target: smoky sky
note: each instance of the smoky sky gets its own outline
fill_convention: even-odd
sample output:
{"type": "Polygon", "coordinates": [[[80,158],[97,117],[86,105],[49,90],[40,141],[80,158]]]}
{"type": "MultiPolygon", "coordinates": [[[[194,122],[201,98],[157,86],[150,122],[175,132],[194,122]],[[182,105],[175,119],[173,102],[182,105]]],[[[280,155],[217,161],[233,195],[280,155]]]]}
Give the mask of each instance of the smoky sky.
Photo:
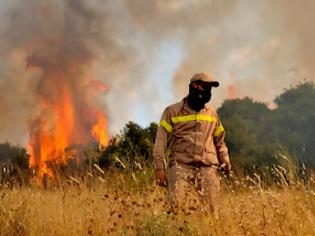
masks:
{"type": "MultiPolygon", "coordinates": [[[[139,116],[139,112],[146,114],[142,119],[148,122],[158,120],[166,104],[176,101],[186,94],[189,78],[195,73],[203,71],[214,75],[222,85],[214,91],[212,104],[217,107],[229,96],[228,89],[232,85],[238,97],[249,96],[261,101],[270,102],[285,89],[304,80],[315,81],[313,64],[315,52],[314,44],[315,32],[313,21],[315,2],[310,0],[281,0],[277,1],[265,0],[260,1],[240,0],[175,0],[163,1],[129,0],[106,1],[96,0],[89,1],[77,0],[53,1],[27,0],[14,0],[0,2],[0,92],[1,96],[0,107],[0,140],[23,144],[27,138],[29,123],[38,113],[38,97],[53,93],[54,86],[45,85],[45,76],[51,70],[67,71],[71,78],[66,78],[67,84],[73,88],[78,117],[85,112],[84,106],[93,106],[104,111],[109,118],[109,128],[112,133],[117,133],[127,121],[139,116]],[[91,80],[101,81],[108,85],[107,92],[93,91],[89,85],[91,80]],[[165,74],[172,58],[176,59],[175,66],[170,73],[165,74]],[[171,41],[168,47],[160,46],[171,41]],[[163,94],[173,94],[173,99],[163,94]],[[175,45],[178,50],[169,50],[175,45]]],[[[61,84],[57,77],[51,84],[61,84]]]]}
{"type": "Polygon", "coordinates": [[[286,1],[272,1],[268,0],[258,1],[234,1],[225,0],[221,1],[156,1],[151,3],[142,14],[141,6],[146,1],[130,1],[129,5],[134,17],[140,28],[151,33],[154,37],[159,38],[166,35],[177,38],[182,45],[184,56],[181,65],[176,72],[173,85],[176,93],[183,95],[186,89],[187,78],[197,71],[207,71],[215,75],[223,86],[218,91],[218,104],[225,98],[227,91],[226,86],[234,85],[240,96],[251,96],[260,100],[270,101],[286,87],[305,79],[314,81],[312,63],[314,59],[314,26],[312,22],[312,13],[315,8],[315,3],[311,1],[296,1],[292,0],[286,1]]]}

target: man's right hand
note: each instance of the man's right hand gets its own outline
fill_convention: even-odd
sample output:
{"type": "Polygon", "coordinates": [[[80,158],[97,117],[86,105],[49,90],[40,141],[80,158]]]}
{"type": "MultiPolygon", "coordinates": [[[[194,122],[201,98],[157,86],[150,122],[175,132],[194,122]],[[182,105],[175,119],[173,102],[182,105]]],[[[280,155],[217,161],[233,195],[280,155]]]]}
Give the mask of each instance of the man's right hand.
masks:
{"type": "Polygon", "coordinates": [[[160,186],[164,186],[165,188],[167,180],[165,171],[163,170],[156,170],[155,173],[156,183],[160,186]]]}

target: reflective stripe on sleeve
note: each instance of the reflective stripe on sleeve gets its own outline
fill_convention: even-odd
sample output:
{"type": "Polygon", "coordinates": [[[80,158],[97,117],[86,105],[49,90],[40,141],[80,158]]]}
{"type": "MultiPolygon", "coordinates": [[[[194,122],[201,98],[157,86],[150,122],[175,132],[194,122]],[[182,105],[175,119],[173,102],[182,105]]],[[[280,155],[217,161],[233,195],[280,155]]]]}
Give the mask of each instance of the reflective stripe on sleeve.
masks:
{"type": "Polygon", "coordinates": [[[223,131],[224,131],[224,127],[221,125],[216,128],[214,133],[213,136],[216,137],[220,136],[223,131]]]}
{"type": "Polygon", "coordinates": [[[192,115],[182,116],[172,117],[171,119],[174,124],[176,123],[183,122],[193,121],[200,120],[205,121],[214,122],[218,119],[215,118],[217,117],[211,116],[200,114],[196,114],[192,115]]]}
{"type": "Polygon", "coordinates": [[[170,134],[173,130],[173,127],[166,121],[165,120],[161,120],[160,122],[160,126],[164,127],[166,131],[170,132],[170,134]]]}

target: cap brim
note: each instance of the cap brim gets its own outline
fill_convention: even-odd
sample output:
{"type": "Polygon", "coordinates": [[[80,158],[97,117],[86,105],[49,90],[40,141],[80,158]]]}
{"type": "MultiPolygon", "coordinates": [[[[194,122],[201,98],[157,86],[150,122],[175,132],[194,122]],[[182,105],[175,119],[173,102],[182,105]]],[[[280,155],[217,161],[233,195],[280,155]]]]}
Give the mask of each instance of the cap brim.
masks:
{"type": "Polygon", "coordinates": [[[192,79],[191,78],[190,83],[194,82],[201,81],[208,84],[213,87],[219,87],[219,82],[217,81],[206,81],[202,79],[192,79]]]}
{"type": "Polygon", "coordinates": [[[219,82],[217,81],[212,81],[210,82],[206,82],[208,83],[213,87],[219,87],[219,82]]]}

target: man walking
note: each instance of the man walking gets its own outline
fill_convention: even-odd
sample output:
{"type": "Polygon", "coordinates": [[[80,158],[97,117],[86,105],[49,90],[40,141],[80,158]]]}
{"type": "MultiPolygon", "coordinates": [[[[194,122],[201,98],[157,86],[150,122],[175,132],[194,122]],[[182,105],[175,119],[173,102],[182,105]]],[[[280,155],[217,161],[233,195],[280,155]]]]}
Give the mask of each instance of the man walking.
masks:
{"type": "Polygon", "coordinates": [[[165,186],[168,179],[169,198],[172,210],[175,211],[184,206],[187,186],[190,182],[195,186],[202,200],[215,218],[219,217],[220,180],[218,172],[219,166],[222,166],[227,174],[231,172],[231,167],[229,159],[228,150],[224,142],[224,138],[225,132],[217,114],[212,108],[205,105],[211,98],[211,88],[219,86],[219,82],[215,81],[211,76],[205,73],[194,74],[190,81],[189,88],[189,94],[180,102],[167,107],[163,113],[157,133],[153,153],[155,165],[155,176],[158,184],[165,186]],[[165,155],[167,146],[170,151],[170,160],[167,179],[165,164],[165,155]]]}

